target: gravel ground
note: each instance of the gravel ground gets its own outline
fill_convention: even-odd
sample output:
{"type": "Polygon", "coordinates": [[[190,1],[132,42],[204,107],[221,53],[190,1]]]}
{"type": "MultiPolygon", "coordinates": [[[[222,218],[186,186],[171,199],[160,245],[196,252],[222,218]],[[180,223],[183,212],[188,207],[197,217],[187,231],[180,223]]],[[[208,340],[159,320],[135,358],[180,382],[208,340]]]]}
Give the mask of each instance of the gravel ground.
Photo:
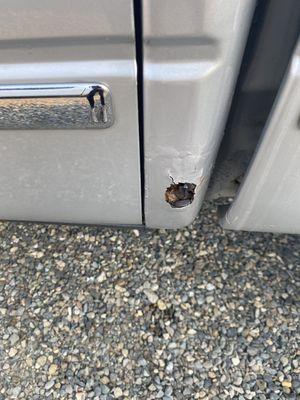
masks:
{"type": "Polygon", "coordinates": [[[218,227],[214,206],[206,207],[201,217],[189,228],[178,231],[157,231],[117,230],[105,228],[4,223],[0,224],[0,399],[164,399],[300,399],[299,322],[299,270],[300,236],[224,232],[218,227]]]}

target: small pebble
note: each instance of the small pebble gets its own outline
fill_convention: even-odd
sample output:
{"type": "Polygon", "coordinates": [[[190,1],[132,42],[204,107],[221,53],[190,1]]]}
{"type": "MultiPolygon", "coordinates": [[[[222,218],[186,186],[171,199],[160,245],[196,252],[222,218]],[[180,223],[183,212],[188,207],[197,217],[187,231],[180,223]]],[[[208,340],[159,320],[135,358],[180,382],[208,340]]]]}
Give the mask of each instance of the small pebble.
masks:
{"type": "Polygon", "coordinates": [[[148,299],[150,303],[154,304],[158,301],[158,297],[156,293],[149,289],[144,289],[144,293],[148,299]]]}
{"type": "Polygon", "coordinates": [[[119,398],[123,396],[123,392],[121,388],[118,387],[114,389],[113,392],[115,398],[119,398]]]}
{"type": "MultiPolygon", "coordinates": [[[[191,226],[177,230],[154,230],[107,228],[103,227],[0,222],[0,400],[20,399],[125,400],[153,399],[176,400],[275,400],[300,398],[299,329],[299,306],[296,301],[299,290],[297,283],[300,249],[300,236],[276,234],[224,231],[218,223],[217,207],[228,201],[219,200],[215,203],[205,202],[199,217],[191,226]]],[[[61,161],[60,146],[54,146],[55,150],[48,152],[57,164],[61,161]]],[[[81,197],[79,181],[75,197],[81,197]]],[[[69,165],[72,171],[84,166],[69,165]]],[[[74,151],[70,141],[69,151],[74,151]]]]}

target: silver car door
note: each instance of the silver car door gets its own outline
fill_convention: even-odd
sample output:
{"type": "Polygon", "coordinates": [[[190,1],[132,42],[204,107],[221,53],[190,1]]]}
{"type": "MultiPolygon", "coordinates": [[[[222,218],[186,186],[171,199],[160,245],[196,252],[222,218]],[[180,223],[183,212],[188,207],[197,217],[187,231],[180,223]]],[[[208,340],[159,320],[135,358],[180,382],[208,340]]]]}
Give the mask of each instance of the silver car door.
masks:
{"type": "Polygon", "coordinates": [[[1,219],[39,221],[112,224],[142,224],[138,118],[133,1],[129,0],[53,0],[48,2],[37,0],[9,0],[0,2],[0,215],[1,219]],[[93,87],[105,87],[108,115],[99,116],[106,121],[98,123],[88,118],[93,118],[86,95],[93,87]],[[82,123],[77,122],[86,111],[88,120],[82,123]]]}

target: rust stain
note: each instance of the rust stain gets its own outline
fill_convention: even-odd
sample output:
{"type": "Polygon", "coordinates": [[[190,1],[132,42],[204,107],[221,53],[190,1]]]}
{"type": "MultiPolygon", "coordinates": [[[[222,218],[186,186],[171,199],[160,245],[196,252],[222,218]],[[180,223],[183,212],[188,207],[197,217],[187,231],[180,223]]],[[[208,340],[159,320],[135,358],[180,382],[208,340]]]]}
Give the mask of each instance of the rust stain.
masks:
{"type": "Polygon", "coordinates": [[[165,196],[165,200],[174,208],[181,208],[185,207],[189,205],[193,202],[195,193],[196,186],[197,185],[193,183],[183,182],[175,183],[173,180],[173,183],[166,189],[165,196]]]}

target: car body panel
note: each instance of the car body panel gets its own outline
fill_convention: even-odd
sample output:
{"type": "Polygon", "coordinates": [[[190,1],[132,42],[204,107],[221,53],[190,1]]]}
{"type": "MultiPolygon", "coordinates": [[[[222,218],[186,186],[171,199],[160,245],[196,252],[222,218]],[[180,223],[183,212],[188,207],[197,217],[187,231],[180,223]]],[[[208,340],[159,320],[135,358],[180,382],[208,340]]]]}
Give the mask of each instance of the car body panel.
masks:
{"type": "Polygon", "coordinates": [[[300,214],[299,210],[300,188],[300,137],[299,114],[300,84],[300,42],[299,40],[290,64],[267,123],[262,137],[245,178],[237,195],[222,221],[223,227],[228,229],[277,232],[300,233],[300,214]]]}
{"type": "Polygon", "coordinates": [[[154,0],[143,2],[144,60],[144,142],[145,164],[145,221],[147,227],[158,227],[177,228],[189,224],[197,215],[204,197],[211,172],[223,132],[255,4],[253,0],[186,0],[154,0]],[[196,185],[194,200],[188,206],[181,208],[171,207],[165,200],[165,192],[172,183],[188,183],[196,185]]]}
{"type": "Polygon", "coordinates": [[[2,85],[100,82],[108,87],[112,96],[115,122],[110,128],[101,130],[0,130],[0,219],[101,224],[142,224],[139,138],[133,5],[131,0],[71,0],[54,0],[50,2],[12,0],[0,3],[0,73],[2,85]]]}

